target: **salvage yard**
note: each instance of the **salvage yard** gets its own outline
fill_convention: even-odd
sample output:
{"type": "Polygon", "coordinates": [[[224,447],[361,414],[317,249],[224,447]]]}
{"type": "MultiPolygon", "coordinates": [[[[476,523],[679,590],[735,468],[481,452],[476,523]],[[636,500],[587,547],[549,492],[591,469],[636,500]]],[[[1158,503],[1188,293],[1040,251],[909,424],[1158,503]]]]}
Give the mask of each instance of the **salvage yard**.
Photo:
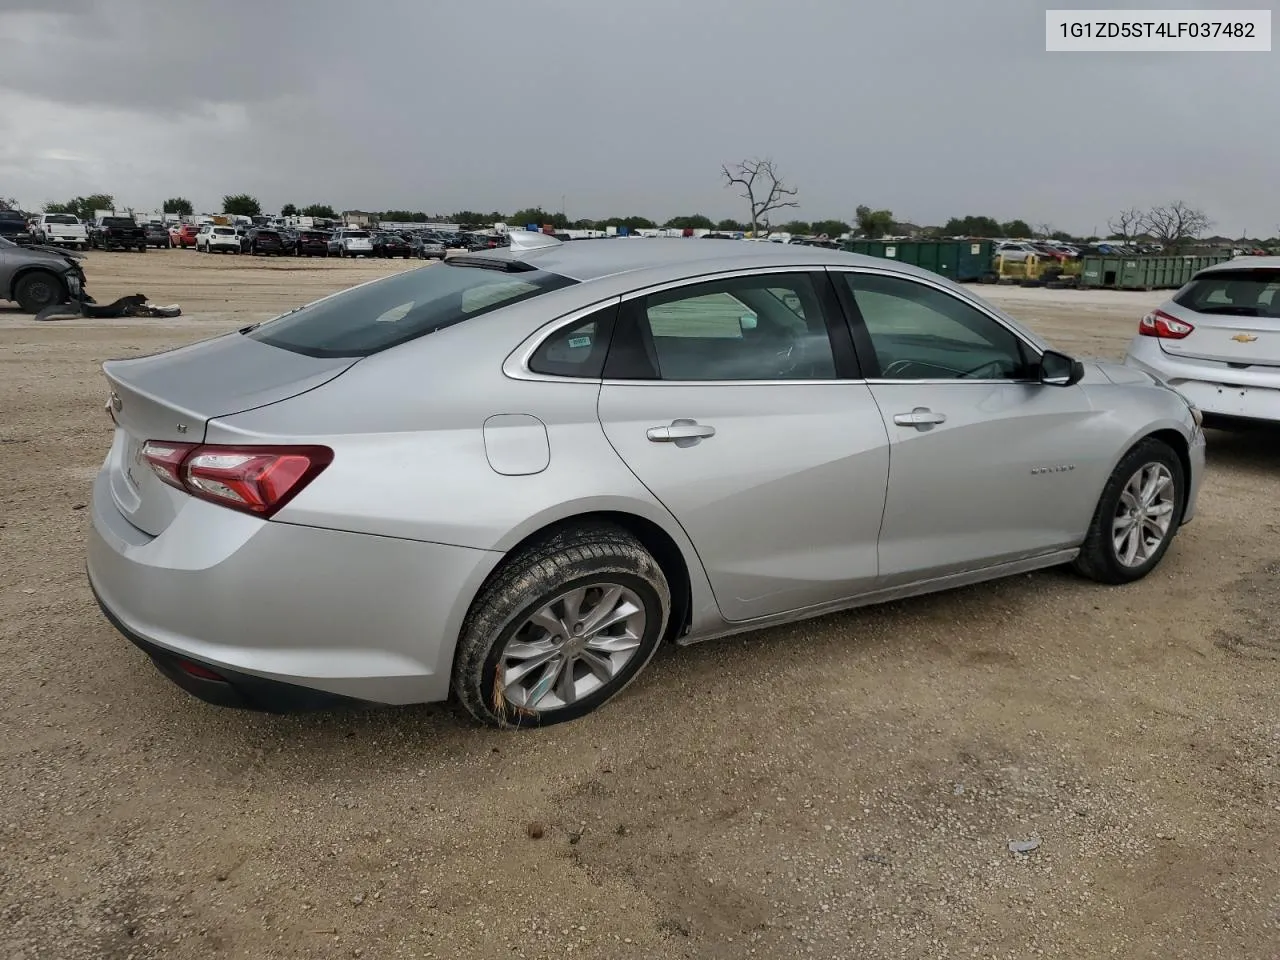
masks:
{"type": "MultiPolygon", "coordinates": [[[[102,303],[133,292],[184,309],[180,319],[36,321],[0,306],[0,957],[9,958],[702,958],[1178,957],[1275,958],[1280,940],[1280,431],[1211,432],[1199,515],[1148,579],[1112,590],[1056,570],[662,653],[617,702],[574,723],[520,735],[478,729],[443,707],[277,717],[216,709],[180,692],[102,618],[85,583],[83,556],[90,482],[111,441],[100,362],[184,343],[269,317],[343,287],[420,265],[414,261],[236,257],[163,251],[87,255],[88,290],[102,303]]],[[[976,287],[1069,353],[1120,358],[1142,314],[1166,294],[976,287]]]]}

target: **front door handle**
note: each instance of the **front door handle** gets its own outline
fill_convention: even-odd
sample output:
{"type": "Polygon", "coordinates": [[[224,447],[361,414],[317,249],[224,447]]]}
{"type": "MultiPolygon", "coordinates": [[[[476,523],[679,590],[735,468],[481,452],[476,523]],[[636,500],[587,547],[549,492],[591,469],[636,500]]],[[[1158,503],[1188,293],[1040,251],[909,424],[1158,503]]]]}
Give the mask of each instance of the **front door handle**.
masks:
{"type": "Polygon", "coordinates": [[[928,407],[916,407],[912,412],[896,414],[893,419],[895,424],[902,426],[913,426],[919,429],[924,429],[945,422],[946,418],[945,414],[933,412],[928,407]]]}
{"type": "Polygon", "coordinates": [[[653,442],[672,442],[683,447],[704,439],[714,436],[716,432],[713,426],[700,424],[691,419],[675,419],[670,425],[650,427],[646,432],[647,438],[653,442]]]}

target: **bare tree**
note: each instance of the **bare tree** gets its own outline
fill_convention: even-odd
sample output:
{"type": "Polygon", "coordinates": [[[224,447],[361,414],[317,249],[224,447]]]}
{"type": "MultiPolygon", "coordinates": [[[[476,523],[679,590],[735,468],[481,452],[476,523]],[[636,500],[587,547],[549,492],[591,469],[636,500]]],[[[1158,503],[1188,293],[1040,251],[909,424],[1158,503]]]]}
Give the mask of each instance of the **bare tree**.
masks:
{"type": "Polygon", "coordinates": [[[1204,212],[1190,207],[1181,200],[1166,205],[1153,207],[1140,219],[1140,227],[1167,250],[1178,250],[1188,241],[1199,237],[1213,223],[1204,212]]]}
{"type": "Polygon", "coordinates": [[[768,214],[779,209],[798,207],[798,202],[792,199],[798,193],[797,189],[786,185],[770,158],[745,160],[734,165],[732,171],[728,165],[722,166],[722,172],[726,181],[725,186],[738,186],[742,188],[741,196],[749,202],[751,214],[750,218],[752,235],[758,235],[760,227],[769,230],[768,214]]]}
{"type": "Polygon", "coordinates": [[[1143,226],[1145,214],[1137,208],[1130,208],[1120,212],[1115,218],[1108,220],[1107,226],[1112,235],[1118,235],[1127,244],[1143,226]]]}
{"type": "Polygon", "coordinates": [[[1053,224],[1046,222],[1042,222],[1033,225],[1033,238],[1038,239],[1049,239],[1054,231],[1053,224]]]}

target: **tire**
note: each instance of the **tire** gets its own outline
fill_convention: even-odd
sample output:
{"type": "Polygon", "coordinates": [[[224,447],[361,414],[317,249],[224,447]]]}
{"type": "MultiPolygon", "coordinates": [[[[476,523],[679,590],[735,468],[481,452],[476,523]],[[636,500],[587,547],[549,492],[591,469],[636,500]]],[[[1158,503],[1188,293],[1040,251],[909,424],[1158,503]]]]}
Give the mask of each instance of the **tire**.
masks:
{"type": "MultiPolygon", "coordinates": [[[[477,595],[464,622],[455,654],[452,683],[455,695],[466,711],[479,722],[498,727],[541,727],[579,718],[617,696],[643,669],[657,649],[666,630],[671,604],[669,585],[657,561],[628,531],[608,523],[564,529],[528,546],[509,558],[477,595]],[[573,591],[584,591],[587,604],[603,599],[614,605],[605,588],[619,591],[618,603],[628,603],[630,625],[622,621],[608,630],[626,628],[640,635],[636,646],[593,658],[610,676],[606,681],[588,668],[586,661],[576,656],[569,661],[570,686],[562,685],[565,672],[553,673],[556,661],[524,672],[535,688],[547,683],[539,699],[555,701],[540,710],[519,705],[509,696],[514,689],[527,696],[529,691],[517,684],[499,689],[500,668],[506,658],[508,645],[518,633],[527,632],[526,643],[537,646],[551,642],[546,629],[529,623],[534,614],[551,604],[563,620],[562,598],[573,591]],[[560,698],[560,693],[585,682],[587,687],[567,701],[560,698]]],[[[559,644],[576,644],[585,655],[593,652],[586,639],[565,637],[559,644]]],[[[597,642],[624,638],[599,636],[597,642]]]]}
{"type": "Polygon", "coordinates": [[[137,252],[142,253],[146,253],[148,248],[145,244],[144,244],[137,247],[137,252]]]}
{"type": "Polygon", "coordinates": [[[34,314],[49,306],[64,302],[66,298],[66,291],[61,280],[55,274],[42,270],[36,270],[23,275],[14,287],[14,298],[23,312],[34,314]]]}
{"type": "Polygon", "coordinates": [[[1159,564],[1177,533],[1185,510],[1187,480],[1181,460],[1167,443],[1153,438],[1145,438],[1137,443],[1120,461],[1104,488],[1084,542],[1073,566],[1078,573],[1097,582],[1115,585],[1133,582],[1146,576],[1159,564]],[[1159,516],[1134,524],[1132,533],[1118,543],[1116,529],[1126,518],[1122,516],[1129,503],[1141,510],[1141,503],[1133,502],[1128,488],[1144,473],[1161,469],[1168,480],[1163,497],[1157,497],[1152,506],[1168,517],[1168,523],[1158,544],[1151,544],[1150,537],[1158,528],[1159,516]],[[1142,538],[1129,563],[1122,554],[1129,552],[1140,533],[1142,538]]]}

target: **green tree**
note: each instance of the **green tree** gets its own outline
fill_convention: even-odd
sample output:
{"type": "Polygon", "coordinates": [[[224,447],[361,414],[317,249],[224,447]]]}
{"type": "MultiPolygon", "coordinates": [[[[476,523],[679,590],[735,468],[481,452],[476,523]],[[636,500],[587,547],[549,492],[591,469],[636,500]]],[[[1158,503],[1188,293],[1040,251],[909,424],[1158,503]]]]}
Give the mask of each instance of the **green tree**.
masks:
{"type": "Polygon", "coordinates": [[[851,228],[849,224],[843,221],[834,219],[817,221],[811,224],[812,232],[816,235],[825,235],[831,239],[850,232],[851,228]]]}
{"type": "Polygon", "coordinates": [[[54,213],[71,213],[83,220],[90,220],[94,218],[96,210],[115,210],[115,200],[111,195],[96,194],[86,197],[78,196],[64,203],[45,203],[43,212],[54,213]]]}
{"type": "Polygon", "coordinates": [[[714,228],[714,222],[706,216],[701,214],[672,217],[662,225],[666,228],[675,229],[705,229],[709,230],[714,228]]]}
{"type": "Polygon", "coordinates": [[[889,233],[893,229],[894,220],[892,212],[886,209],[874,210],[865,205],[860,205],[856,208],[855,215],[859,230],[864,236],[872,239],[882,237],[889,233]]]}
{"type": "Polygon", "coordinates": [[[280,215],[286,217],[297,216],[299,212],[297,206],[291,203],[287,203],[281,207],[280,215]]]}
{"type": "Polygon", "coordinates": [[[1020,219],[1014,220],[1001,224],[1001,230],[1004,235],[1014,238],[1031,238],[1035,232],[1030,225],[1020,219]]]}
{"type": "Polygon", "coordinates": [[[314,218],[318,218],[337,219],[337,212],[331,206],[324,204],[312,204],[302,208],[301,215],[314,218]]]}
{"type": "Polygon", "coordinates": [[[949,219],[943,229],[946,236],[997,237],[1004,235],[1001,224],[991,217],[968,215],[962,218],[954,218],[949,219]]]}
{"type": "Polygon", "coordinates": [[[558,229],[566,229],[569,225],[569,219],[562,213],[549,213],[538,207],[519,210],[512,214],[510,220],[514,225],[522,227],[531,224],[535,224],[539,227],[550,225],[558,229]]]}
{"type": "Polygon", "coordinates": [[[782,232],[797,235],[807,235],[811,233],[811,224],[804,221],[794,220],[785,224],[778,229],[782,232]]]}
{"type": "Polygon", "coordinates": [[[166,214],[176,214],[180,216],[191,216],[194,211],[193,205],[188,199],[181,197],[174,197],[164,201],[162,211],[166,214]]]}
{"type": "Polygon", "coordinates": [[[743,232],[747,229],[745,225],[733,219],[723,219],[716,223],[715,228],[717,231],[728,232],[743,232]]]}
{"type": "Polygon", "coordinates": [[[251,217],[260,215],[262,211],[259,201],[253,196],[245,194],[223,196],[223,213],[234,215],[251,217]]]}

